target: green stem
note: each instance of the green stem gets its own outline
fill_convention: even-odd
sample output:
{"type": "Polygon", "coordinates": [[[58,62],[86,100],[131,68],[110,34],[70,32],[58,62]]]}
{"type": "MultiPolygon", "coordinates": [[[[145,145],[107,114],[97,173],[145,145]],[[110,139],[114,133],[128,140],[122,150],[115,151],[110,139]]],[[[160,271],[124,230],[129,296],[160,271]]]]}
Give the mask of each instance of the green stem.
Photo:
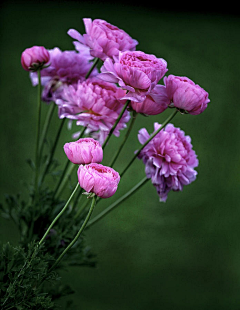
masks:
{"type": "Polygon", "coordinates": [[[88,224],[86,228],[88,228],[97,222],[115,208],[121,203],[128,198],[144,185],[149,179],[146,177],[141,180],[141,181],[125,194],[117,200],[107,208],[96,216],[96,217],[91,220],[88,224]]]}
{"type": "Polygon", "coordinates": [[[48,228],[46,232],[42,238],[39,242],[38,246],[39,245],[40,246],[45,239],[51,229],[56,222],[59,218],[64,212],[67,208],[73,197],[77,190],[79,186],[79,183],[77,183],[77,184],[71,195],[63,208],[54,219],[48,228]]]}
{"type": "Polygon", "coordinates": [[[74,217],[74,219],[78,218],[78,217],[81,213],[86,207],[88,203],[88,201],[86,201],[85,204],[82,204],[81,207],[80,206],[77,212],[74,217]]]}
{"type": "Polygon", "coordinates": [[[43,146],[43,145],[46,135],[47,132],[50,124],[50,120],[51,120],[56,104],[52,102],[49,107],[47,116],[45,120],[44,126],[42,132],[41,138],[40,140],[40,144],[39,148],[40,156],[41,157],[43,146]]]}
{"type": "Polygon", "coordinates": [[[42,175],[41,181],[40,184],[42,184],[46,175],[47,175],[49,169],[52,162],[52,161],[57,144],[61,133],[61,131],[63,127],[64,123],[66,119],[64,118],[61,123],[55,139],[55,141],[51,150],[49,158],[44,171],[42,175]]]}
{"type": "Polygon", "coordinates": [[[120,175],[122,177],[124,174],[126,172],[133,162],[144,148],[162,129],[171,121],[176,114],[177,114],[178,110],[175,110],[165,121],[158,130],[153,133],[150,137],[142,146],[135,154],[131,160],[120,175]]]}
{"type": "Polygon", "coordinates": [[[131,122],[127,131],[123,140],[121,144],[112,161],[109,166],[112,167],[117,159],[128,138],[135,122],[137,115],[137,114],[134,110],[133,112],[133,116],[131,122]]]}
{"type": "Polygon", "coordinates": [[[72,173],[74,169],[76,166],[76,164],[74,164],[69,161],[70,166],[68,165],[69,168],[64,177],[61,181],[61,182],[56,192],[55,193],[54,197],[57,198],[58,198],[66,184],[66,183],[69,179],[69,177],[72,173]]]}
{"type": "Polygon", "coordinates": [[[36,198],[38,195],[38,181],[39,163],[39,140],[40,132],[41,114],[41,74],[40,70],[37,71],[38,75],[38,84],[37,103],[37,127],[36,140],[35,159],[35,190],[36,198]]]}
{"type": "Polygon", "coordinates": [[[80,236],[88,222],[94,209],[96,202],[96,197],[95,195],[92,199],[92,203],[88,213],[80,229],[73,240],[72,241],[62,253],[55,262],[50,269],[49,272],[58,264],[66,253],[76,242],[80,236]]]}
{"type": "Polygon", "coordinates": [[[103,150],[104,149],[108,142],[116,127],[128,106],[128,105],[130,102],[130,100],[127,100],[121,112],[118,117],[113,126],[109,132],[107,137],[102,146],[103,150]]]}
{"type": "Polygon", "coordinates": [[[91,67],[87,74],[86,73],[85,79],[87,79],[89,77],[93,70],[96,66],[99,60],[99,58],[95,58],[91,67]]]}

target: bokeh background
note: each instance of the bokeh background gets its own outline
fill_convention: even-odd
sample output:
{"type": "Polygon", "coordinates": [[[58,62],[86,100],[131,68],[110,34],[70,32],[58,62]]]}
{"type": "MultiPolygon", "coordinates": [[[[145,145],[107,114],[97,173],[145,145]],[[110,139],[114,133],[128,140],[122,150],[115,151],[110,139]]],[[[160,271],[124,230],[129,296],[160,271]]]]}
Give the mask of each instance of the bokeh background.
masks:
{"type": "MultiPolygon", "coordinates": [[[[239,84],[240,68],[240,21],[238,16],[226,8],[216,11],[204,10],[204,5],[194,11],[184,9],[183,3],[170,3],[159,6],[131,2],[63,1],[6,1],[1,3],[0,94],[0,141],[1,145],[0,162],[0,202],[4,202],[4,194],[21,192],[26,194],[26,184],[32,177],[32,171],[26,163],[26,158],[34,158],[34,151],[36,112],[36,90],[32,87],[27,73],[21,68],[20,57],[23,50],[34,45],[42,45],[50,49],[57,46],[63,50],[74,50],[71,38],[67,34],[68,29],[73,28],[84,34],[83,17],[103,19],[123,29],[139,42],[138,49],[165,59],[168,63],[168,74],[187,76],[208,91],[211,102],[206,110],[200,116],[177,115],[172,122],[191,136],[193,147],[199,157],[198,179],[179,193],[170,193],[166,203],[160,203],[154,187],[149,182],[136,194],[86,232],[87,239],[97,257],[97,268],[72,268],[62,274],[63,279],[71,284],[76,292],[73,296],[77,309],[100,310],[178,310],[203,309],[240,310],[240,204],[239,200],[240,168],[239,84]]],[[[172,111],[166,111],[160,115],[148,118],[139,115],[129,141],[115,167],[120,172],[138,147],[137,132],[142,126],[152,133],[154,121],[161,123],[172,111]]],[[[144,166],[138,159],[125,176],[113,200],[144,178],[144,166]]],[[[13,224],[0,218],[0,240],[18,243],[18,234],[13,224]]],[[[71,139],[71,133],[65,127],[56,155],[60,163],[64,162],[63,144],[71,139]]],[[[108,163],[114,149],[122,138],[113,137],[104,155],[104,164],[108,163]]],[[[56,112],[49,131],[53,138],[59,123],[56,112]]],[[[102,210],[107,204],[100,204],[95,214],[102,210]]],[[[43,103],[43,114],[47,112],[48,106],[43,103]]]]}

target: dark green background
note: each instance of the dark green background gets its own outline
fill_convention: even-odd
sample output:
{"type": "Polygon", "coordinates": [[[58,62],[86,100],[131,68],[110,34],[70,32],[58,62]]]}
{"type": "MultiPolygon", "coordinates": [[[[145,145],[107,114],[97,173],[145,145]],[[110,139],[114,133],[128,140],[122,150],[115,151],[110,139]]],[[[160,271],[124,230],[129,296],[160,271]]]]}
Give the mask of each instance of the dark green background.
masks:
{"type": "MultiPolygon", "coordinates": [[[[73,49],[72,40],[66,33],[70,27],[84,33],[82,18],[87,17],[104,19],[124,30],[139,41],[138,49],[165,59],[168,63],[168,74],[187,76],[208,91],[211,102],[206,110],[200,116],[177,115],[173,122],[191,136],[193,147],[199,157],[198,179],[179,193],[170,193],[166,203],[160,203],[155,188],[149,183],[136,194],[87,232],[87,239],[97,256],[98,264],[96,269],[74,268],[63,273],[63,278],[69,281],[76,291],[74,297],[78,309],[99,310],[159,310],[197,309],[240,310],[240,208],[239,199],[240,163],[239,88],[240,22],[238,16],[222,13],[161,10],[152,6],[139,7],[125,3],[83,2],[10,2],[1,3],[0,106],[1,145],[0,166],[0,202],[6,193],[26,192],[24,183],[31,179],[32,173],[25,160],[35,155],[36,90],[32,87],[27,73],[21,68],[20,57],[23,50],[34,45],[43,45],[47,48],[73,49]]],[[[172,111],[166,111],[161,115],[145,118],[139,115],[127,147],[115,167],[120,172],[138,147],[137,131],[144,126],[152,133],[154,121],[162,122],[172,111]]],[[[122,180],[118,191],[111,201],[144,177],[144,165],[137,160],[122,180]]],[[[14,225],[1,219],[0,226],[0,240],[17,243],[18,238],[14,225]]],[[[65,129],[56,153],[59,161],[64,162],[63,144],[71,139],[71,133],[65,129]]],[[[104,164],[108,163],[112,152],[121,139],[113,138],[104,154],[104,164]]],[[[52,137],[59,123],[56,113],[50,128],[52,137]]],[[[95,214],[105,207],[101,203],[95,214]]],[[[43,113],[47,112],[47,106],[43,103],[43,113]]],[[[76,183],[76,175],[71,182],[76,183]]]]}

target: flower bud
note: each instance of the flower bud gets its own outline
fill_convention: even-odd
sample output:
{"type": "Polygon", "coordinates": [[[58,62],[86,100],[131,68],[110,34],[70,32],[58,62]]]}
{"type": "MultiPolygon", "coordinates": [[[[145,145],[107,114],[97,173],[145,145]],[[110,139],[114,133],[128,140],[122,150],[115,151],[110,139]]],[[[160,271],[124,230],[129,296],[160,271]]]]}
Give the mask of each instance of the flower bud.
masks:
{"type": "Polygon", "coordinates": [[[48,51],[42,46],[33,46],[33,47],[25,49],[21,56],[21,63],[24,70],[29,71],[36,71],[39,69],[41,70],[44,66],[44,65],[48,63],[50,59],[50,55],[48,51]]]}
{"type": "Polygon", "coordinates": [[[101,146],[100,143],[92,138],[82,138],[74,142],[70,142],[65,144],[64,146],[64,150],[68,158],[72,163],[77,164],[82,164],[99,163],[102,161],[103,157],[103,151],[101,146]]]}
{"type": "Polygon", "coordinates": [[[92,163],[88,165],[80,165],[77,173],[78,175],[78,180],[80,185],[85,191],[89,193],[93,193],[102,198],[108,198],[112,196],[116,192],[120,178],[119,174],[112,168],[101,165],[101,164],[92,163]]]}

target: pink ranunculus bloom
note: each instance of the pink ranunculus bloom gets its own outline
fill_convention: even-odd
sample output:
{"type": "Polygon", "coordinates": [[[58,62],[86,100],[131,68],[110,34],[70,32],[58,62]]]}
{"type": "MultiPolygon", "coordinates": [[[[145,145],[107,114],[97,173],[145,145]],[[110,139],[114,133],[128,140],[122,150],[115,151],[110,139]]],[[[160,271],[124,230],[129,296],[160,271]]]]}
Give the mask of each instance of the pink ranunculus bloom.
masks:
{"type": "Polygon", "coordinates": [[[41,70],[44,66],[45,65],[49,63],[50,57],[48,50],[45,47],[41,46],[33,46],[33,47],[25,49],[22,54],[21,57],[21,63],[24,70],[29,71],[36,71],[39,69],[41,70]]]}
{"type": "Polygon", "coordinates": [[[157,84],[154,88],[149,95],[147,95],[145,100],[141,102],[139,102],[131,101],[131,105],[132,109],[136,111],[138,113],[142,113],[148,115],[156,115],[161,113],[167,109],[170,102],[166,93],[166,89],[165,86],[157,84]]]}
{"type": "Polygon", "coordinates": [[[164,83],[166,87],[166,91],[172,105],[179,109],[187,111],[189,114],[196,115],[202,113],[207,107],[207,105],[210,101],[208,97],[208,93],[202,88],[187,77],[183,77],[171,75],[164,78],[164,83]]]}
{"type": "Polygon", "coordinates": [[[108,198],[112,196],[116,192],[120,178],[119,174],[112,168],[95,163],[93,163],[86,165],[80,165],[77,172],[78,176],[78,180],[80,185],[86,192],[90,193],[94,193],[98,196],[102,198],[108,198]]]}
{"type": "Polygon", "coordinates": [[[146,97],[153,89],[159,81],[165,74],[167,71],[167,62],[163,59],[150,54],[146,54],[141,51],[127,51],[125,52],[120,52],[118,57],[114,57],[114,61],[108,57],[101,68],[101,72],[98,77],[106,81],[114,83],[118,83],[120,87],[127,90],[129,92],[123,98],[138,102],[142,102],[146,97]]]}
{"type": "MultiPolygon", "coordinates": [[[[92,64],[89,60],[89,57],[85,54],[81,54],[74,51],[62,51],[57,47],[49,51],[51,65],[41,71],[41,81],[43,86],[42,99],[46,102],[55,101],[60,98],[64,87],[67,85],[76,85],[79,80],[83,81],[92,64]]],[[[34,72],[30,73],[30,77],[34,86],[38,84],[38,79],[37,74],[34,72]]],[[[97,68],[92,72],[91,76],[94,76],[98,74],[97,68]]]]}
{"type": "Polygon", "coordinates": [[[99,19],[93,20],[89,18],[84,18],[83,21],[85,25],[86,33],[82,35],[74,29],[70,29],[68,32],[69,35],[76,40],[74,43],[77,50],[82,50],[80,45],[84,45],[90,47],[90,54],[94,57],[101,58],[99,59],[104,60],[108,57],[112,57],[118,55],[119,51],[135,50],[136,46],[138,42],[130,37],[126,32],[111,24],[103,20],[99,19]]]}
{"type": "MultiPolygon", "coordinates": [[[[125,91],[119,88],[115,85],[96,78],[90,78],[83,82],[79,82],[76,87],[71,86],[65,87],[62,96],[63,100],[57,100],[56,103],[59,109],[59,117],[62,118],[66,117],[71,120],[76,120],[76,124],[80,126],[87,126],[85,133],[90,134],[102,144],[113,126],[123,108],[125,101],[118,99],[124,96],[125,91]]],[[[116,137],[120,135],[119,130],[124,129],[130,118],[130,113],[126,110],[113,133],[116,137]]]]}
{"type": "Polygon", "coordinates": [[[75,164],[82,164],[99,163],[102,161],[103,157],[103,151],[101,146],[99,142],[91,138],[82,138],[76,141],[67,143],[64,145],[64,149],[65,153],[70,161],[75,164]]]}
{"type": "MultiPolygon", "coordinates": [[[[165,128],[158,133],[144,148],[139,155],[145,165],[145,172],[148,178],[151,178],[152,183],[156,188],[161,201],[166,201],[169,191],[181,191],[184,185],[188,185],[196,179],[197,172],[193,169],[198,166],[198,160],[194,150],[192,149],[191,138],[185,135],[183,131],[171,124],[168,124],[165,128]]],[[[150,136],[145,128],[144,128],[139,131],[138,138],[140,143],[143,144],[148,140],[150,136]]],[[[154,123],[154,131],[158,130],[161,125],[157,123],[154,123]]]]}

